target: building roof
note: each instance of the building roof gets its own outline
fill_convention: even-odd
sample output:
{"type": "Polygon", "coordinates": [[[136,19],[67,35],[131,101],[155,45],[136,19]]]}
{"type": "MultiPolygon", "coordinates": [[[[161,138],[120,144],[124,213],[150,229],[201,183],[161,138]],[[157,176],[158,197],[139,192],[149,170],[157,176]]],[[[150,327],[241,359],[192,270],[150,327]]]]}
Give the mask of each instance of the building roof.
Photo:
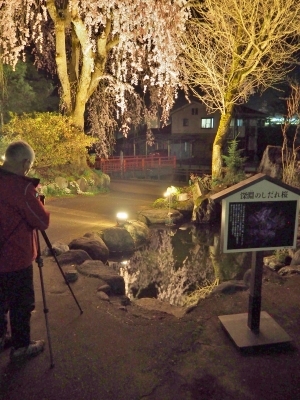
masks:
{"type": "Polygon", "coordinates": [[[190,102],[187,102],[187,100],[185,100],[186,104],[184,104],[176,108],[174,107],[171,111],[170,113],[171,115],[188,107],[192,106],[192,105],[205,107],[206,106],[202,103],[198,101],[194,101],[194,100],[190,102]]]}
{"type": "MultiPolygon", "coordinates": [[[[259,118],[263,119],[268,117],[268,115],[264,113],[250,108],[244,105],[240,104],[234,106],[233,116],[235,117],[246,118],[259,118]]],[[[186,104],[184,104],[176,108],[173,108],[170,114],[172,114],[171,115],[180,111],[186,108],[194,105],[197,106],[207,107],[204,104],[199,101],[193,100],[189,102],[185,99],[186,104]]],[[[212,114],[215,112],[211,112],[207,114],[212,114]]]]}
{"type": "Polygon", "coordinates": [[[237,117],[241,116],[239,117],[266,118],[268,117],[268,115],[264,113],[257,110],[252,109],[244,105],[239,104],[234,106],[233,116],[237,117]]]}

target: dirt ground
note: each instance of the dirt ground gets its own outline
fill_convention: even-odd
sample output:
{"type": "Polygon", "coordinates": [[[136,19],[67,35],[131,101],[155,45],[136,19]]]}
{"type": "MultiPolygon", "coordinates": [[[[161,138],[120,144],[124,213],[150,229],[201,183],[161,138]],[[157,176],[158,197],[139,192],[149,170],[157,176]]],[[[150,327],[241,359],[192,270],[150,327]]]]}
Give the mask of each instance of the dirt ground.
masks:
{"type": "MultiPolygon", "coordinates": [[[[220,294],[201,301],[197,307],[180,319],[172,315],[139,307],[134,303],[120,307],[120,297],[110,298],[110,302],[101,300],[97,295],[99,280],[82,276],[70,286],[82,310],[82,314],[64,281],[58,268],[51,258],[45,258],[42,270],[48,313],[44,313],[38,266],[35,266],[36,309],[32,316],[32,339],[46,338],[46,345],[44,353],[27,362],[13,365],[9,363],[9,349],[0,354],[0,400],[190,400],[300,400],[300,315],[299,311],[300,287],[300,275],[282,278],[265,268],[262,291],[262,311],[267,311],[292,339],[290,346],[280,346],[243,352],[236,347],[220,323],[218,316],[248,313],[249,290],[230,294],[220,294]],[[46,328],[45,315],[48,322],[48,332],[46,328]]],[[[77,198],[66,201],[61,199],[49,204],[52,221],[49,237],[67,242],[93,229],[100,214],[102,223],[111,223],[111,217],[121,200],[132,212],[140,205],[146,207],[149,201],[149,193],[155,199],[162,190],[146,182],[143,189],[140,185],[116,182],[115,192],[99,197],[77,198]]]]}
{"type": "MultiPolygon", "coordinates": [[[[46,259],[42,269],[47,303],[49,335],[44,353],[26,363],[14,365],[9,363],[9,349],[0,355],[0,369],[1,373],[0,396],[1,400],[137,400],[141,399],[156,400],[291,400],[300,399],[300,370],[299,366],[300,326],[299,300],[300,296],[300,276],[282,278],[268,270],[264,271],[262,294],[262,310],[268,312],[293,340],[289,346],[278,346],[243,352],[236,347],[220,323],[218,316],[248,312],[249,290],[231,294],[220,294],[201,301],[197,307],[180,319],[161,312],[144,310],[133,303],[121,308],[119,298],[111,298],[109,302],[101,300],[95,293],[99,284],[98,279],[81,276],[71,287],[83,311],[82,315],[67,286],[63,281],[59,270],[53,261],[46,259]],[[49,346],[50,339],[52,358],[49,346]]],[[[47,333],[40,286],[39,269],[35,267],[36,309],[32,318],[32,338],[47,338],[47,333]]]]}

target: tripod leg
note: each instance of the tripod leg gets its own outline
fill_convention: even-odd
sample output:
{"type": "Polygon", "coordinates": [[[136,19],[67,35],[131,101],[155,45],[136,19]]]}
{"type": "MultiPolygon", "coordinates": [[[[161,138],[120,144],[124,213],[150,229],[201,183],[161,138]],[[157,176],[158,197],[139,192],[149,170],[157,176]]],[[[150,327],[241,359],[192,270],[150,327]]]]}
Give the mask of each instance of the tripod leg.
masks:
{"type": "Polygon", "coordinates": [[[42,295],[44,310],[43,308],[45,319],[46,327],[48,343],[50,356],[50,368],[54,367],[53,355],[52,348],[52,344],[50,334],[48,319],[48,311],[49,311],[47,307],[46,300],[44,284],[43,275],[42,273],[43,261],[41,257],[40,246],[39,237],[37,231],[37,236],[38,254],[36,259],[37,265],[38,263],[40,278],[42,295]]]}
{"type": "Polygon", "coordinates": [[[60,265],[55,252],[45,231],[41,231],[41,233],[52,255],[55,260],[58,267],[64,279],[64,280],[68,287],[82,315],[83,311],[80,306],[70,285],[66,278],[64,273],[60,265]]]}

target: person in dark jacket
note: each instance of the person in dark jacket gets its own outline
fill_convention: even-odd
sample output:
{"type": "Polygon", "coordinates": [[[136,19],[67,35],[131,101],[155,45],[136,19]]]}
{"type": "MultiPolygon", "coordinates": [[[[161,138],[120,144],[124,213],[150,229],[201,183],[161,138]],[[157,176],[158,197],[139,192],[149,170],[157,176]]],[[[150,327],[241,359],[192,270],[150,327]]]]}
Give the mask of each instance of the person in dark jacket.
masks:
{"type": "Polygon", "coordinates": [[[49,225],[49,214],[44,208],[36,188],[40,180],[26,176],[34,163],[35,153],[29,144],[23,141],[17,141],[12,143],[7,147],[3,164],[0,168],[0,350],[11,346],[10,357],[12,361],[37,355],[44,349],[44,340],[32,341],[30,335],[30,323],[31,313],[34,308],[33,267],[32,263],[37,257],[37,230],[46,230],[49,225]],[[11,336],[8,332],[8,314],[9,318],[11,336]]]}

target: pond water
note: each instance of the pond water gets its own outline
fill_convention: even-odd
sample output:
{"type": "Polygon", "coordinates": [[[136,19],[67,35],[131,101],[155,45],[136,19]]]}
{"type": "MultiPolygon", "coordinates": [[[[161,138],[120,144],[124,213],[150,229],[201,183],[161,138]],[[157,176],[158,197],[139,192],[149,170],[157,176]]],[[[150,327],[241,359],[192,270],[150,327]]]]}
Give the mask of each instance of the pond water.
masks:
{"type": "Polygon", "coordinates": [[[197,292],[203,295],[222,282],[234,279],[242,279],[245,272],[251,265],[251,253],[220,253],[220,227],[195,226],[191,223],[172,228],[164,225],[150,227],[150,240],[145,246],[126,258],[110,260],[108,264],[124,278],[126,294],[130,299],[147,297],[156,298],[174,305],[182,306],[192,302],[191,294],[197,292]]]}

